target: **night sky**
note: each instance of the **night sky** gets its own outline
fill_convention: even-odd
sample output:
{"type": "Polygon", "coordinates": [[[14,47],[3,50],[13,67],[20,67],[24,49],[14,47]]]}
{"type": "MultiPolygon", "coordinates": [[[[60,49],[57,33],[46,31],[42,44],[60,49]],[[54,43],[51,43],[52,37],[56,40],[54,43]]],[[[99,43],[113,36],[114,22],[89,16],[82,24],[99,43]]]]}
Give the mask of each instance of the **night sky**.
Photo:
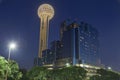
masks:
{"type": "Polygon", "coordinates": [[[38,53],[39,35],[40,19],[38,18],[37,11],[38,8],[40,4],[46,3],[50,4],[54,7],[55,11],[55,14],[53,18],[50,22],[50,24],[49,43],[54,40],[59,40],[59,29],[60,25],[63,20],[69,19],[86,22],[94,27],[99,31],[100,51],[100,57],[102,61],[102,63],[120,71],[120,0],[0,0],[0,55],[6,57],[7,59],[8,53],[8,43],[14,40],[17,44],[17,48],[11,52],[11,59],[15,60],[19,63],[21,68],[31,68],[33,65],[34,58],[37,57],[38,53]]]}

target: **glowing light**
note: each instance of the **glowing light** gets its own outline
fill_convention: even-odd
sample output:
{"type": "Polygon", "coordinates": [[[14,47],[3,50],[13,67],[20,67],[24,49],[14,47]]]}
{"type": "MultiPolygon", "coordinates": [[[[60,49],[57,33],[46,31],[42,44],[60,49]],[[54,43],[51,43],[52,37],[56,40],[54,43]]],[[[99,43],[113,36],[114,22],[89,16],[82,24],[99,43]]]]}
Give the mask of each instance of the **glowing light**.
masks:
{"type": "Polygon", "coordinates": [[[16,48],[16,44],[14,43],[10,43],[9,46],[10,49],[12,49],[16,48]]]}
{"type": "Polygon", "coordinates": [[[113,68],[109,67],[107,68],[110,70],[113,68]]]}
{"type": "Polygon", "coordinates": [[[65,63],[66,67],[70,67],[70,63],[66,63],[66,65],[65,63]]]}
{"type": "Polygon", "coordinates": [[[85,67],[89,68],[91,66],[87,65],[85,67]]]}
{"type": "Polygon", "coordinates": [[[84,65],[82,64],[79,65],[82,67],[84,67],[84,65]]]}

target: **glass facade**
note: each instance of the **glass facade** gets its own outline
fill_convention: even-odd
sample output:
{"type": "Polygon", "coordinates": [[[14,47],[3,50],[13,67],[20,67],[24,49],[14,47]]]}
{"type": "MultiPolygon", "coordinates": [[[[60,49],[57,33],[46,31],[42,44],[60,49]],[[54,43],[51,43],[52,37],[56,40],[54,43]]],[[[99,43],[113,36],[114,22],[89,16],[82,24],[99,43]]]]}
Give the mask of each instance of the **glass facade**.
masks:
{"type": "Polygon", "coordinates": [[[50,64],[54,63],[54,53],[49,49],[47,49],[42,52],[43,64],[50,64]]]}
{"type": "Polygon", "coordinates": [[[99,56],[99,46],[98,35],[98,31],[90,25],[82,22],[81,23],[75,22],[70,23],[72,24],[63,23],[66,24],[61,26],[63,27],[60,27],[65,29],[61,29],[62,32],[61,37],[62,35],[61,40],[63,44],[63,47],[61,55],[62,55],[62,58],[72,58],[72,61],[73,65],[79,63],[85,63],[89,64],[98,65],[99,63],[98,64],[99,56]]]}
{"type": "Polygon", "coordinates": [[[55,54],[55,60],[61,59],[62,57],[61,53],[63,52],[61,52],[62,50],[63,45],[62,45],[61,41],[57,40],[59,41],[55,41],[51,42],[51,48],[50,48],[53,53],[55,54]]]}

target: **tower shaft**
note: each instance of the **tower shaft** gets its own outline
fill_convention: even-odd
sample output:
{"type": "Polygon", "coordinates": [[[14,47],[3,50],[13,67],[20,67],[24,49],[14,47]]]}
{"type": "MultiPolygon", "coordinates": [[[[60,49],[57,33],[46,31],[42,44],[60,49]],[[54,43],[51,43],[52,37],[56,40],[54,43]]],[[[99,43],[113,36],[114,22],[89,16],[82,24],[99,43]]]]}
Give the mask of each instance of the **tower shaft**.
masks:
{"type": "Polygon", "coordinates": [[[39,51],[38,55],[41,59],[42,55],[42,51],[48,48],[48,43],[49,29],[49,18],[48,17],[50,16],[44,15],[41,17],[41,21],[40,24],[41,22],[40,29],[40,33],[39,46],[39,51]]]}

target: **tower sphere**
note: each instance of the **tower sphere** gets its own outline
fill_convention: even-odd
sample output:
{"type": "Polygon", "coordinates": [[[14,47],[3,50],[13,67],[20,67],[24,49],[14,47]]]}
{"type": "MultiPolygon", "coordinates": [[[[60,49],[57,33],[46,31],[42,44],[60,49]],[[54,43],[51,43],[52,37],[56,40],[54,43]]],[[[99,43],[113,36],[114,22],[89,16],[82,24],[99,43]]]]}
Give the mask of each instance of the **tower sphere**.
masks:
{"type": "Polygon", "coordinates": [[[52,6],[48,4],[43,4],[39,6],[38,11],[38,16],[41,18],[45,16],[49,18],[47,19],[52,19],[52,18],[54,15],[54,10],[52,6]]]}

